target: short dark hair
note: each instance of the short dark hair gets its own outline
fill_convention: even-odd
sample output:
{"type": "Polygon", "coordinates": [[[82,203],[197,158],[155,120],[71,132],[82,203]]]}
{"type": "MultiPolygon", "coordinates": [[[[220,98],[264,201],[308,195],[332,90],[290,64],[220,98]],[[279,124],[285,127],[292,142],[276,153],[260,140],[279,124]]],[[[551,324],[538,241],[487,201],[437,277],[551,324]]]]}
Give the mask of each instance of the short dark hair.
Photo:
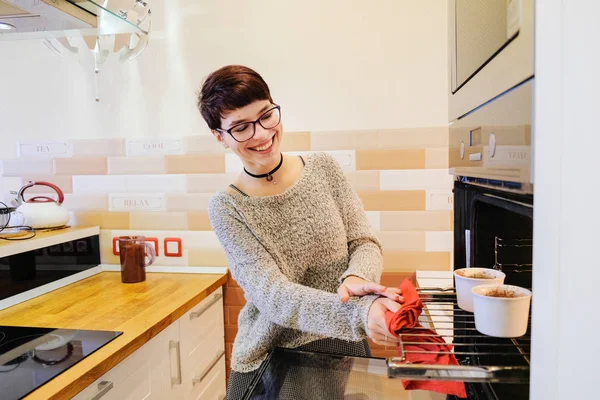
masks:
{"type": "Polygon", "coordinates": [[[205,79],[203,83],[197,99],[197,106],[202,116],[212,131],[221,127],[221,119],[225,113],[229,112],[248,105],[256,101],[267,100],[273,102],[268,85],[260,75],[255,71],[247,67],[239,65],[227,65],[213,72],[205,79]]]}

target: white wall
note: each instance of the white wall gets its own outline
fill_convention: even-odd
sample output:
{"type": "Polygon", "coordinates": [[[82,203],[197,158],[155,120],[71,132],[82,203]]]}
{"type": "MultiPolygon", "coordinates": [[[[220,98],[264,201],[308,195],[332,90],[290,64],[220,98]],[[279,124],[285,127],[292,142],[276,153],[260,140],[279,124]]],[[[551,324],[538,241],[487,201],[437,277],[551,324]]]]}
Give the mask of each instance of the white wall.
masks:
{"type": "MultiPolygon", "coordinates": [[[[95,102],[92,56],[87,52],[79,59],[61,58],[53,54],[39,41],[0,42],[0,138],[16,136],[23,139],[174,135],[186,135],[207,132],[195,105],[195,94],[203,77],[220,66],[233,63],[245,64],[258,70],[270,84],[274,98],[283,108],[286,130],[342,130],[447,125],[447,6],[445,1],[379,0],[375,1],[321,0],[284,1],[274,0],[239,1],[235,0],[153,0],[154,34],[148,49],[138,60],[124,64],[118,62],[115,55],[102,67],[99,79],[100,103],[95,102]]],[[[0,150],[0,157],[10,156],[11,150],[0,150]]]]}
{"type": "Polygon", "coordinates": [[[598,286],[600,279],[600,259],[598,250],[600,218],[598,199],[600,192],[600,171],[598,119],[600,83],[598,68],[600,60],[600,25],[597,20],[600,10],[597,0],[577,1],[546,0],[536,2],[536,74],[535,105],[535,190],[533,310],[532,367],[531,400],[581,399],[598,399],[598,361],[600,357],[600,348],[597,344],[600,325],[598,286]]]}

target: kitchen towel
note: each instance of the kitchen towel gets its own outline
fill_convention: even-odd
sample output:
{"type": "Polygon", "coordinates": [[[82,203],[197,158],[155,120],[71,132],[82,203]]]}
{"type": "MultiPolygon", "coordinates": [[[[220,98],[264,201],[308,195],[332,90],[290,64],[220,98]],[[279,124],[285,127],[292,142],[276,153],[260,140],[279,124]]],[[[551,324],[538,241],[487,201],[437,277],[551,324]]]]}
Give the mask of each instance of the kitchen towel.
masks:
{"type": "MultiPolygon", "coordinates": [[[[388,311],[385,316],[389,331],[401,337],[405,353],[406,363],[415,364],[459,365],[455,356],[451,353],[453,346],[445,342],[435,331],[422,327],[418,322],[418,318],[422,312],[423,304],[415,287],[409,279],[405,279],[400,286],[405,301],[400,309],[395,313],[388,311]]],[[[467,398],[464,382],[446,381],[420,381],[402,380],[403,385],[406,390],[428,390],[440,393],[454,395],[461,398],[467,398]]],[[[397,352],[402,356],[400,345],[397,352]]]]}

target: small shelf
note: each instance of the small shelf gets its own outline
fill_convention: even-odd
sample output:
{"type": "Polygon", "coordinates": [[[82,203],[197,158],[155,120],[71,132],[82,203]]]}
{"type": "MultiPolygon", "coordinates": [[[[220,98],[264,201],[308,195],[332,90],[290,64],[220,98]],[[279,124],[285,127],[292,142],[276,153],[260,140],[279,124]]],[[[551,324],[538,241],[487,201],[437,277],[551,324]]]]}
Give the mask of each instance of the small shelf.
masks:
{"type": "Polygon", "coordinates": [[[0,258],[6,257],[12,255],[34,250],[62,243],[87,237],[95,235],[99,235],[99,227],[71,227],[54,230],[38,230],[35,237],[27,240],[12,241],[8,240],[0,240],[0,258]]]}

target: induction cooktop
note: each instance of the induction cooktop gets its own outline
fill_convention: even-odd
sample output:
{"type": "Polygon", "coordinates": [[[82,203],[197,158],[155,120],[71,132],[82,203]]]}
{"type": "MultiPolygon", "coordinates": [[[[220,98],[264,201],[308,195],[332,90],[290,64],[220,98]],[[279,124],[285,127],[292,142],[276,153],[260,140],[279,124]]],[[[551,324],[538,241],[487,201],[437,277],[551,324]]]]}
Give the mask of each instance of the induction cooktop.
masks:
{"type": "Polygon", "coordinates": [[[7,326],[0,326],[0,400],[14,400],[22,398],[80,361],[122,334],[122,332],[90,330],[43,328],[7,326]]]}

